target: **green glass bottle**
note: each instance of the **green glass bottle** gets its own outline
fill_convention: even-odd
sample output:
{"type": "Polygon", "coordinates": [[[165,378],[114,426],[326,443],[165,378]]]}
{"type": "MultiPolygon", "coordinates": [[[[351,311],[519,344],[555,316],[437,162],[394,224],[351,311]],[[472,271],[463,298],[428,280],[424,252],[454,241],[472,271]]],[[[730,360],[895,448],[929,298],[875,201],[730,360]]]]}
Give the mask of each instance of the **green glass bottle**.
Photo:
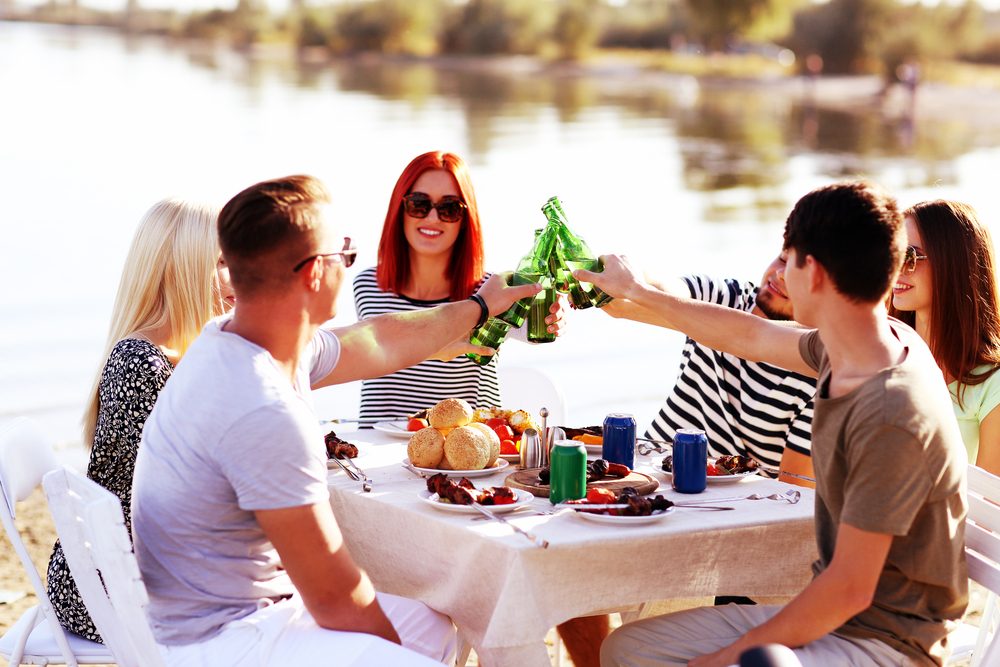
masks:
{"type": "MultiPolygon", "coordinates": [[[[521,259],[509,282],[511,286],[537,283],[542,281],[549,273],[549,258],[557,243],[557,229],[549,225],[536,235],[534,244],[530,252],[521,259]]],[[[515,303],[506,311],[497,318],[515,328],[521,327],[529,313],[533,298],[529,297],[515,303]]]]}
{"type": "MultiPolygon", "coordinates": [[[[497,350],[505,338],[510,329],[510,325],[494,317],[490,317],[483,326],[474,330],[470,337],[470,343],[475,345],[486,346],[497,350]]],[[[487,365],[492,359],[494,355],[480,355],[472,353],[468,353],[465,355],[479,365],[487,365]]]]}
{"type": "Polygon", "coordinates": [[[555,227],[559,242],[557,249],[557,284],[561,285],[569,294],[573,308],[582,309],[593,306],[602,307],[613,299],[594,285],[580,282],[571,276],[574,269],[582,269],[599,272],[603,268],[600,262],[583,239],[576,235],[569,229],[564,212],[557,197],[551,197],[541,209],[551,225],[555,227]]]}
{"type": "MultiPolygon", "coordinates": [[[[558,296],[552,275],[545,275],[539,279],[544,288],[531,300],[528,317],[527,341],[537,343],[547,343],[556,341],[556,335],[548,331],[548,324],[544,321],[550,312],[551,307],[557,300],[558,296]]],[[[545,261],[546,269],[554,254],[553,249],[549,251],[550,255],[545,261]]],[[[535,229],[536,241],[545,230],[541,229],[535,229]]]]}

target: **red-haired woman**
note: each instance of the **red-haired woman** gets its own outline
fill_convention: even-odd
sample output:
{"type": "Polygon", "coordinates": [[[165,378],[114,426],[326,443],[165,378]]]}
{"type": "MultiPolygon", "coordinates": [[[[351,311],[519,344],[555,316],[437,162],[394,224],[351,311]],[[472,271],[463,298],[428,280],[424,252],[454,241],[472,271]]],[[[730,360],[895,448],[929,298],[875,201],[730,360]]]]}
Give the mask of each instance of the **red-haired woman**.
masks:
{"type": "Polygon", "coordinates": [[[1000,325],[1000,303],[996,279],[994,249],[989,231],[979,220],[973,208],[961,203],[938,200],[918,204],[904,212],[908,245],[902,269],[893,288],[890,313],[914,327],[930,348],[947,381],[970,462],[1000,475],[1000,404],[1000,325]]]}
{"type": "MultiPolygon", "coordinates": [[[[398,178],[390,199],[378,251],[378,266],[366,269],[357,275],[353,283],[355,303],[359,318],[364,319],[387,312],[411,311],[468,298],[488,275],[484,273],[484,251],[478,207],[466,164],[456,154],[434,151],[415,157],[398,178]]],[[[362,385],[360,418],[364,424],[398,418],[431,406],[445,398],[462,398],[475,407],[501,405],[495,357],[483,367],[463,356],[448,361],[429,360],[383,377],[364,381],[362,385]]],[[[561,305],[557,302],[547,320],[550,331],[558,332],[561,327],[561,305]]],[[[470,348],[479,352],[493,352],[486,348],[470,348]]]]}

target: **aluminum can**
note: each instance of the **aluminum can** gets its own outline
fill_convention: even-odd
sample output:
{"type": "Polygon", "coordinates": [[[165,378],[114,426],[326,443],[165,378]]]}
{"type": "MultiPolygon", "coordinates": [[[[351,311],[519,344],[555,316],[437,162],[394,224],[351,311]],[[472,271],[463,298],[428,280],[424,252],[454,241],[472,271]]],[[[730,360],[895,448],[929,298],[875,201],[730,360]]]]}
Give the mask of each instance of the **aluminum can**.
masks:
{"type": "Polygon", "coordinates": [[[562,440],[555,443],[550,453],[550,503],[555,504],[565,501],[584,498],[586,494],[587,453],[585,448],[580,442],[572,440],[562,440]]]}
{"type": "Polygon", "coordinates": [[[602,458],[610,462],[622,464],[630,469],[634,469],[634,463],[636,444],[636,421],[632,415],[621,413],[610,413],[603,422],[603,435],[602,458]]]}
{"type": "Polygon", "coordinates": [[[704,431],[695,429],[679,429],[673,437],[672,458],[672,485],[675,490],[682,493],[699,493],[705,490],[707,483],[707,437],[704,431]]]}

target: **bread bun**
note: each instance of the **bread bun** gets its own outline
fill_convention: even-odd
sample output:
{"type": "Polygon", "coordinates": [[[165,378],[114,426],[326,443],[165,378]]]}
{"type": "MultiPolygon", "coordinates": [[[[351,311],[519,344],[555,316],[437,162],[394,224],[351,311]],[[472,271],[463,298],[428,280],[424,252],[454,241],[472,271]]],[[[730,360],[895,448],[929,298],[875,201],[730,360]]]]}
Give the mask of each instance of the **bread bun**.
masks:
{"type": "Polygon", "coordinates": [[[407,448],[407,453],[412,465],[423,468],[437,468],[443,457],[445,440],[444,436],[434,428],[427,427],[418,431],[410,438],[407,448]]]}
{"type": "Polygon", "coordinates": [[[454,429],[445,440],[444,447],[444,458],[453,470],[480,470],[485,468],[490,458],[491,446],[489,439],[479,429],[469,426],[463,426],[454,429]]]}
{"type": "Polygon", "coordinates": [[[485,467],[492,467],[495,463],[500,453],[501,443],[499,437],[496,432],[485,424],[473,422],[467,426],[477,429],[485,435],[489,441],[490,445],[490,455],[485,467]]]}
{"type": "Polygon", "coordinates": [[[471,423],[473,411],[470,405],[464,400],[450,397],[439,402],[428,412],[428,419],[430,426],[442,429],[456,428],[471,423]]]}

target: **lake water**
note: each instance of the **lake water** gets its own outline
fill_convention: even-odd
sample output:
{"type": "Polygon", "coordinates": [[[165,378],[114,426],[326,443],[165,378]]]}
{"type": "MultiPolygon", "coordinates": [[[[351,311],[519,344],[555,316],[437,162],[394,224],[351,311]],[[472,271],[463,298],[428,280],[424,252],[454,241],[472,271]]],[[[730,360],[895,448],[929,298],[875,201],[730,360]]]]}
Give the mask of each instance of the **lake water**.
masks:
{"type": "MultiPolygon", "coordinates": [[[[529,61],[509,60],[504,67],[360,61],[302,68],[288,61],[255,61],[221,50],[195,52],[154,38],[126,39],[110,31],[0,22],[0,191],[3,200],[0,275],[0,420],[24,413],[43,421],[60,442],[78,440],[77,421],[100,356],[121,265],[136,224],[151,203],[170,195],[219,203],[255,181],[293,173],[312,173],[327,182],[337,211],[360,245],[359,267],[372,266],[388,196],[399,172],[415,154],[438,148],[463,154],[471,166],[488,242],[487,269],[508,270],[531,245],[532,230],[544,223],[539,207],[551,195],[560,195],[573,226],[598,252],[625,252],[649,272],[668,277],[694,272],[756,280],[779,249],[784,216],[798,197],[817,185],[860,174],[871,177],[893,190],[905,206],[930,197],[954,197],[973,203],[990,223],[1000,214],[994,183],[1000,160],[998,127],[960,110],[956,117],[916,120],[916,124],[868,105],[814,106],[803,101],[800,85],[750,86],[707,85],[684,77],[597,74],[577,77],[538,69],[529,61]]],[[[633,411],[641,427],[649,422],[674,381],[682,339],[678,333],[615,321],[598,311],[572,313],[565,337],[552,345],[530,346],[512,342],[503,346],[503,363],[538,366],[556,378],[568,399],[572,423],[598,423],[608,411],[633,411]]],[[[323,400],[324,417],[357,415],[356,388],[349,387],[323,400]]],[[[342,295],[337,324],[355,320],[349,293],[342,295]]],[[[504,402],[516,408],[517,398],[509,389],[504,402]]]]}

